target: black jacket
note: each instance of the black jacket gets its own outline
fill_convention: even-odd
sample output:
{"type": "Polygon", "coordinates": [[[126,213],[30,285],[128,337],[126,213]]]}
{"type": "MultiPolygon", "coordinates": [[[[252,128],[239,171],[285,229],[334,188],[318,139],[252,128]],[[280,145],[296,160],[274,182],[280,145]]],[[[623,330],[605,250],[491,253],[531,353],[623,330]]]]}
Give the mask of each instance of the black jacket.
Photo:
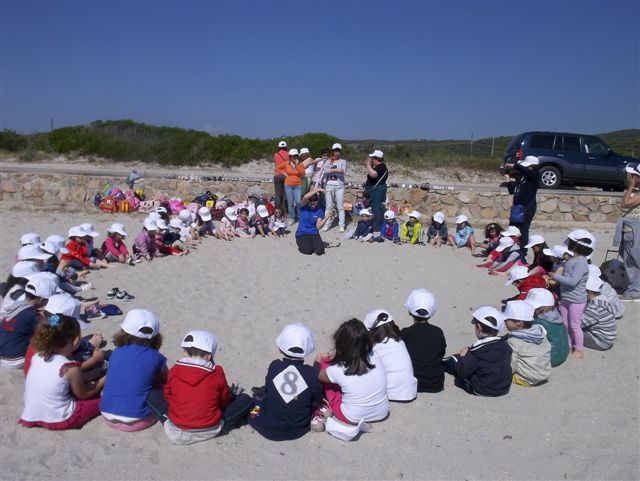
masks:
{"type": "Polygon", "coordinates": [[[540,180],[540,175],[537,169],[531,170],[516,163],[513,168],[523,176],[517,180],[507,183],[507,187],[510,194],[513,194],[513,204],[529,207],[536,202],[536,196],[540,180]]]}
{"type": "Polygon", "coordinates": [[[478,345],[472,346],[464,357],[460,357],[456,367],[457,376],[468,380],[471,384],[475,393],[484,396],[500,396],[508,393],[512,380],[511,360],[512,350],[504,338],[495,338],[478,345]]]}

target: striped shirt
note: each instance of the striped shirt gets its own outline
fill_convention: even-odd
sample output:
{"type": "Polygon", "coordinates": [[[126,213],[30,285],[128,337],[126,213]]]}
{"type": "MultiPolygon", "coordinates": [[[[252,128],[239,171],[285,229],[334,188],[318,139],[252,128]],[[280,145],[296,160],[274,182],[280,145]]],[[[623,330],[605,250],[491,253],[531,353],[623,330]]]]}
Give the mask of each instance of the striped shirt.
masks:
{"type": "Polygon", "coordinates": [[[595,298],[588,301],[582,316],[581,323],[582,331],[590,333],[595,343],[603,349],[608,349],[615,343],[617,332],[615,314],[613,307],[606,300],[601,294],[595,298]]]}

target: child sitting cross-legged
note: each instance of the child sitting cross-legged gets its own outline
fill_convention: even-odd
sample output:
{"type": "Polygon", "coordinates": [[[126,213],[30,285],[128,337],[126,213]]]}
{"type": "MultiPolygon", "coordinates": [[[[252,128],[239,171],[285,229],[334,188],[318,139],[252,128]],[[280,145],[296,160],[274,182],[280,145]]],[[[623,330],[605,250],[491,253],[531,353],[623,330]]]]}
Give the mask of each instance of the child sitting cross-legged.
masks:
{"type": "Polygon", "coordinates": [[[616,340],[617,330],[615,312],[614,308],[601,293],[603,284],[603,281],[598,277],[591,275],[588,279],[586,285],[586,291],[588,300],[581,318],[581,326],[584,337],[584,347],[602,351],[610,349],[614,344],[616,340]]]}
{"type": "Polygon", "coordinates": [[[477,309],[473,314],[472,324],[474,325],[477,341],[469,347],[465,347],[456,355],[443,359],[444,370],[448,373],[455,376],[455,385],[461,388],[470,394],[486,396],[500,396],[508,394],[512,380],[511,362],[512,350],[504,338],[497,336],[504,327],[504,315],[494,308],[489,306],[484,306],[477,309]]]}
{"type": "Polygon", "coordinates": [[[456,228],[453,234],[449,234],[449,242],[453,249],[465,247],[470,249],[472,254],[474,253],[475,245],[474,228],[470,225],[467,215],[458,215],[456,219],[456,228]]]}
{"type": "Polygon", "coordinates": [[[440,212],[436,212],[433,216],[432,224],[428,227],[427,234],[428,244],[435,246],[439,246],[447,243],[448,235],[448,230],[445,221],[445,217],[444,213],[440,212]]]}
{"type": "Polygon", "coordinates": [[[395,243],[400,243],[399,226],[396,220],[396,214],[391,210],[389,210],[384,213],[384,221],[381,226],[380,231],[380,235],[373,240],[377,242],[382,242],[385,240],[389,240],[395,243]]]}
{"type": "Polygon", "coordinates": [[[373,237],[373,229],[372,212],[369,208],[365,208],[360,211],[360,219],[357,223],[355,230],[354,230],[351,238],[358,239],[362,242],[370,241],[373,237]]]}
{"type": "Polygon", "coordinates": [[[204,330],[191,330],[182,340],[183,355],[169,371],[168,378],[163,390],[164,400],[158,396],[152,395],[148,402],[149,407],[163,424],[165,433],[172,443],[178,445],[187,445],[211,439],[219,435],[223,429],[227,430],[245,418],[254,405],[251,396],[236,392],[240,389],[233,386],[229,387],[222,367],[213,361],[217,348],[217,338],[211,333],[204,330]]]}
{"type": "Polygon", "coordinates": [[[505,286],[513,285],[519,291],[517,295],[503,301],[504,304],[509,301],[514,300],[525,300],[528,292],[534,288],[546,288],[546,282],[543,276],[539,274],[534,274],[530,273],[527,267],[518,265],[511,269],[508,274],[508,279],[505,284],[505,286]]]}
{"type": "Polygon", "coordinates": [[[402,244],[418,244],[422,242],[422,227],[419,221],[421,214],[415,210],[408,213],[409,218],[408,221],[401,225],[400,230],[400,239],[402,244]]]}
{"type": "Polygon", "coordinates": [[[551,372],[550,356],[551,346],[546,337],[546,330],[540,325],[533,323],[534,317],[534,307],[526,301],[509,301],[504,312],[506,328],[510,331],[506,338],[509,345],[513,350],[511,361],[513,375],[512,383],[527,387],[538,385],[547,381],[551,372]]]}
{"type": "Polygon", "coordinates": [[[535,308],[534,315],[534,324],[540,324],[546,331],[546,335],[551,347],[550,359],[551,367],[555,367],[563,363],[567,358],[570,352],[568,340],[568,334],[556,305],[556,298],[549,290],[542,288],[534,288],[528,291],[527,296],[525,300],[535,308]]]}

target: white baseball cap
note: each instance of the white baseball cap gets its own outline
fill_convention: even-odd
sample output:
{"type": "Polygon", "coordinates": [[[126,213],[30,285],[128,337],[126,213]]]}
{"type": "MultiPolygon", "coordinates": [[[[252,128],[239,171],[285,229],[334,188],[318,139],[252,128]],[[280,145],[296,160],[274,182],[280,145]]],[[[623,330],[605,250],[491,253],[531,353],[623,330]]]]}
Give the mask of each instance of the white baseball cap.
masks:
{"type": "Polygon", "coordinates": [[[39,234],[31,232],[22,235],[20,241],[21,245],[23,246],[31,244],[40,244],[40,238],[39,234]]]}
{"type": "Polygon", "coordinates": [[[533,288],[528,291],[525,300],[535,309],[542,307],[549,307],[554,306],[556,302],[554,297],[552,293],[548,290],[544,288],[533,288]]]}
{"type": "Polygon", "coordinates": [[[504,315],[499,311],[495,308],[491,306],[481,306],[473,312],[473,320],[477,321],[486,326],[499,332],[504,329],[504,315]]]}
{"type": "Polygon", "coordinates": [[[466,215],[458,215],[456,218],[455,222],[456,224],[460,224],[466,222],[468,222],[468,219],[466,215]]]}
{"type": "Polygon", "coordinates": [[[155,221],[155,224],[158,230],[166,230],[168,226],[165,220],[161,218],[160,218],[155,221]]]}
{"type": "Polygon", "coordinates": [[[535,156],[526,156],[524,160],[519,161],[518,163],[524,167],[526,167],[534,165],[539,165],[539,158],[535,156]]]}
{"type": "Polygon", "coordinates": [[[225,210],[225,216],[231,220],[231,221],[235,221],[237,218],[237,216],[233,207],[227,207],[225,210]]]}
{"type": "MultiPolygon", "coordinates": [[[[583,229],[577,229],[570,232],[567,237],[572,240],[578,244],[588,248],[595,249],[596,244],[596,240],[592,233],[587,230],[583,229]]],[[[565,240],[564,244],[568,244],[568,240],[565,240]]]]}
{"type": "Polygon", "coordinates": [[[168,213],[168,211],[166,207],[162,206],[158,206],[155,210],[155,212],[160,214],[161,213],[168,213]]]}
{"type": "Polygon", "coordinates": [[[287,142],[285,141],[280,141],[278,144],[278,148],[287,148],[287,142]]]}
{"type": "Polygon", "coordinates": [[[161,218],[161,215],[157,212],[150,212],[146,217],[146,219],[151,219],[149,220],[154,221],[161,218]]]}
{"type": "Polygon", "coordinates": [[[100,234],[96,231],[94,229],[92,224],[90,223],[84,223],[79,226],[86,232],[86,235],[88,235],[92,237],[98,237],[100,234]]]}
{"type": "Polygon", "coordinates": [[[157,226],[156,223],[158,219],[155,221],[152,220],[147,218],[148,219],[145,219],[143,224],[144,228],[148,231],[155,231],[157,230],[157,226]]]}
{"type": "Polygon", "coordinates": [[[443,223],[445,219],[445,214],[442,212],[436,212],[433,216],[433,220],[438,223],[443,223]]]}
{"type": "Polygon", "coordinates": [[[395,214],[393,211],[389,210],[384,213],[384,218],[388,220],[393,219],[395,218],[395,214]]]}
{"type": "Polygon", "coordinates": [[[374,157],[380,159],[382,159],[384,156],[383,152],[380,150],[375,150],[367,156],[372,157],[374,157]]]}
{"type": "Polygon", "coordinates": [[[365,317],[363,323],[367,329],[370,330],[374,328],[394,321],[394,320],[390,313],[383,309],[377,309],[368,313],[365,317]]]}
{"type": "Polygon", "coordinates": [[[113,223],[109,229],[108,228],[108,232],[115,233],[117,233],[124,237],[128,236],[127,235],[123,224],[119,223],[113,223]]]}
{"type": "Polygon", "coordinates": [[[32,261],[19,261],[12,267],[11,271],[11,275],[16,278],[24,278],[29,279],[33,276],[41,272],[37,263],[32,261]]]}
{"type": "Polygon", "coordinates": [[[47,302],[44,308],[44,310],[52,314],[61,314],[72,317],[79,321],[81,303],[74,297],[66,293],[60,293],[58,294],[54,294],[48,298],[47,302]]]}
{"type": "Polygon", "coordinates": [[[81,226],[74,226],[69,229],[68,233],[68,237],[84,237],[88,235],[81,226]]]}
{"type": "Polygon", "coordinates": [[[159,321],[153,313],[144,309],[134,309],[129,311],[120,327],[127,333],[136,337],[147,339],[151,339],[159,333],[159,321]]]}
{"type": "Polygon", "coordinates": [[[586,285],[586,290],[588,290],[594,292],[601,292],[601,287],[602,289],[603,282],[600,278],[600,277],[590,275],[587,280],[586,285]]]}
{"type": "Polygon", "coordinates": [[[516,300],[507,302],[504,314],[505,319],[510,319],[518,321],[523,321],[528,322],[533,321],[534,317],[534,309],[532,305],[525,301],[521,300],[516,300]]]}
{"type": "Polygon", "coordinates": [[[412,217],[416,219],[419,219],[421,216],[420,212],[416,211],[417,210],[413,210],[407,214],[410,217],[412,217]]]}
{"type": "Polygon", "coordinates": [[[359,216],[360,215],[364,215],[371,216],[373,215],[371,210],[368,208],[367,208],[360,210],[359,216]]]}
{"type": "Polygon", "coordinates": [[[529,241],[525,246],[526,248],[530,248],[536,245],[538,245],[544,243],[545,241],[544,237],[540,235],[534,234],[529,237],[529,241]]]}
{"type": "Polygon", "coordinates": [[[529,277],[529,272],[527,267],[523,266],[515,266],[509,271],[508,275],[508,279],[505,283],[505,287],[506,286],[510,285],[517,280],[521,280],[529,277]]]}
{"type": "Polygon", "coordinates": [[[640,164],[634,164],[636,165],[628,164],[625,168],[625,172],[640,176],[640,164]]]}
{"type": "Polygon", "coordinates": [[[600,268],[597,266],[593,264],[589,264],[589,275],[592,276],[601,277],[602,273],[600,268]]]}
{"type": "Polygon", "coordinates": [[[187,209],[183,209],[179,212],[178,217],[178,218],[182,220],[184,222],[191,222],[192,218],[191,217],[191,212],[187,209]]]}
{"type": "Polygon", "coordinates": [[[304,147],[300,149],[299,154],[301,155],[305,154],[309,154],[310,152],[308,148],[306,147],[304,147]]]}
{"type": "Polygon", "coordinates": [[[172,220],[171,218],[169,225],[174,228],[183,228],[184,226],[183,222],[178,218],[173,218],[172,220]]]}
{"type": "Polygon", "coordinates": [[[207,222],[211,220],[212,218],[210,209],[205,206],[198,208],[198,213],[202,219],[203,221],[207,222]]]}
{"type": "Polygon", "coordinates": [[[510,237],[514,236],[519,237],[521,236],[521,232],[519,228],[514,226],[510,225],[505,230],[500,233],[500,236],[505,237],[510,237]]]}
{"type": "Polygon", "coordinates": [[[49,259],[52,255],[51,253],[43,251],[39,245],[32,244],[28,244],[20,248],[18,252],[18,261],[31,260],[31,259],[44,260],[49,259]]]}
{"type": "Polygon", "coordinates": [[[267,207],[264,205],[259,205],[256,209],[257,214],[261,217],[264,218],[268,217],[269,215],[269,213],[267,207]]]}
{"type": "Polygon", "coordinates": [[[511,237],[502,237],[499,242],[499,245],[494,249],[498,252],[501,252],[508,248],[512,247],[515,243],[511,237]]]}
{"type": "Polygon", "coordinates": [[[298,156],[299,154],[298,150],[294,148],[293,148],[289,150],[288,153],[289,156],[298,156]]]}
{"type": "Polygon", "coordinates": [[[40,249],[44,252],[52,255],[57,257],[61,253],[65,254],[69,252],[67,248],[63,247],[56,243],[50,241],[46,241],[40,244],[40,249]],[[64,249],[64,252],[61,250],[64,249]]]}
{"type": "Polygon", "coordinates": [[[58,287],[58,283],[51,278],[47,277],[33,276],[26,285],[24,291],[40,298],[48,298],[56,293],[58,287]]]}
{"type": "Polygon", "coordinates": [[[288,356],[302,359],[314,351],[315,347],[312,335],[309,329],[305,326],[299,323],[286,325],[276,339],[276,344],[281,351],[288,356]],[[303,352],[295,352],[301,350],[303,352]]]}
{"type": "Polygon", "coordinates": [[[181,347],[186,348],[196,348],[211,354],[214,356],[217,350],[218,343],[215,335],[208,331],[204,330],[190,330],[185,336],[181,344],[181,347]]]}
{"type": "Polygon", "coordinates": [[[436,303],[434,295],[425,289],[416,289],[411,292],[405,301],[404,305],[412,315],[422,318],[430,318],[436,313],[436,303]],[[426,311],[424,312],[417,312],[419,311],[426,311]]]}
{"type": "Polygon", "coordinates": [[[566,247],[567,246],[561,245],[555,245],[550,249],[544,249],[543,252],[546,256],[555,257],[561,259],[564,254],[568,254],[572,256],[575,254],[566,247]]]}
{"type": "Polygon", "coordinates": [[[332,151],[335,150],[342,150],[342,145],[339,143],[334,143],[332,146],[332,151]]]}

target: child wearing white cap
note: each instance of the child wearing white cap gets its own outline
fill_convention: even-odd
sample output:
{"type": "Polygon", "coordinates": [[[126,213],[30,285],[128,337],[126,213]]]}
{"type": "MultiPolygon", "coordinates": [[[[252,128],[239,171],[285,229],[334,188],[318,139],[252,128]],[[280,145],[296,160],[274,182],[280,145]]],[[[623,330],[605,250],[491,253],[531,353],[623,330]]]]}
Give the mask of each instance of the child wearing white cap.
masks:
{"type": "Polygon", "coordinates": [[[239,235],[235,229],[236,222],[238,217],[236,213],[236,209],[232,206],[228,206],[230,207],[225,208],[224,217],[221,219],[219,228],[223,231],[226,237],[231,240],[235,237],[239,237],[239,235]]]}
{"type": "Polygon", "coordinates": [[[106,261],[111,262],[127,263],[130,265],[134,265],[135,263],[134,259],[130,256],[128,249],[124,243],[124,239],[127,235],[123,224],[119,223],[113,223],[107,231],[107,236],[101,247],[106,261]]]}
{"type": "Polygon", "coordinates": [[[449,244],[455,249],[465,247],[469,248],[472,254],[474,253],[475,247],[474,229],[470,224],[466,215],[458,215],[455,221],[456,223],[456,228],[453,234],[449,234],[449,244]]]}
{"type": "Polygon", "coordinates": [[[410,357],[405,344],[401,336],[400,331],[388,311],[381,309],[377,309],[368,313],[363,322],[370,334],[373,344],[373,349],[381,360],[387,377],[387,394],[390,401],[411,401],[417,397],[417,381],[413,374],[413,369],[410,357]]]}
{"type": "Polygon", "coordinates": [[[198,234],[202,237],[209,235],[216,237],[218,237],[216,228],[213,222],[212,218],[211,209],[205,206],[201,206],[198,210],[196,214],[196,220],[195,222],[197,225],[198,234]]]}
{"type": "Polygon", "coordinates": [[[471,323],[474,327],[477,340],[469,347],[462,348],[459,353],[443,360],[445,372],[455,376],[455,385],[461,388],[470,394],[495,397],[508,394],[512,380],[511,362],[512,350],[504,338],[498,336],[499,332],[504,329],[504,316],[496,309],[490,306],[483,306],[474,311],[471,323]]]}
{"type": "Polygon", "coordinates": [[[492,262],[490,259],[487,263],[478,265],[485,268],[488,264],[488,275],[494,275],[503,274],[509,271],[519,260],[521,255],[520,247],[516,242],[515,244],[512,237],[501,237],[499,244],[494,250],[497,255],[492,262]]]}
{"type": "Polygon", "coordinates": [[[388,210],[383,214],[384,220],[380,228],[380,235],[373,240],[379,242],[383,242],[384,240],[388,240],[393,242],[396,244],[400,243],[399,226],[397,221],[395,212],[391,210],[388,210]]]}
{"type": "Polygon", "coordinates": [[[108,262],[104,260],[104,252],[100,249],[95,248],[94,245],[93,239],[98,237],[100,235],[93,227],[92,223],[82,223],[79,227],[84,230],[86,234],[85,239],[88,257],[99,267],[104,268],[109,268],[108,262]]]}
{"type": "Polygon", "coordinates": [[[442,245],[447,243],[448,235],[448,231],[445,220],[445,216],[443,212],[436,212],[433,216],[432,221],[427,230],[427,236],[428,244],[438,247],[442,245]]]}
{"type": "Polygon", "coordinates": [[[553,260],[544,251],[548,250],[548,246],[543,236],[536,234],[529,236],[529,243],[525,245],[525,249],[531,249],[533,253],[533,259],[528,268],[531,274],[538,274],[545,275],[553,270],[553,260]]]}
{"type": "Polygon", "coordinates": [[[250,227],[252,227],[257,235],[264,237],[268,236],[270,237],[274,235],[272,230],[270,228],[269,215],[269,211],[266,205],[262,204],[256,207],[256,212],[250,222],[250,227]]]}
{"type": "Polygon", "coordinates": [[[572,347],[571,358],[583,358],[583,332],[581,328],[581,318],[587,302],[586,284],[589,276],[589,267],[586,257],[593,253],[594,240],[589,232],[583,230],[584,236],[574,239],[571,232],[565,242],[568,249],[575,255],[565,262],[562,273],[554,272],[550,273],[550,277],[558,284],[560,300],[560,313],[568,332],[572,347]]]}
{"type": "Polygon", "coordinates": [[[545,329],[547,339],[551,345],[551,350],[550,357],[551,367],[555,367],[563,363],[567,358],[570,351],[567,332],[559,312],[556,306],[556,300],[553,294],[549,290],[542,288],[534,288],[528,291],[528,292],[525,300],[534,307],[534,319],[533,323],[540,325],[545,329]]]}
{"type": "MultiPolygon", "coordinates": [[[[304,363],[304,359],[315,350],[312,334],[306,326],[298,323],[286,325],[276,339],[276,344],[284,358],[272,361],[268,369],[263,388],[255,388],[257,405],[249,419],[249,424],[266,438],[275,441],[297,439],[309,431],[312,421],[312,416],[322,397],[321,389],[318,379],[319,368],[304,363]]],[[[314,430],[322,430],[324,425],[321,415],[314,420],[314,430]]]]}
{"type": "Polygon", "coordinates": [[[97,396],[104,386],[104,377],[93,384],[86,384],[83,374],[77,363],[71,361],[72,352],[80,342],[80,328],[78,322],[73,318],[59,313],[48,317],[38,325],[33,340],[33,346],[37,353],[33,358],[25,382],[24,408],[18,422],[25,427],[40,427],[52,430],[78,429],[99,414],[99,404],[100,400],[97,396]]]}
{"type": "Polygon", "coordinates": [[[137,259],[141,259],[143,258],[149,262],[159,255],[158,248],[155,239],[157,228],[155,221],[149,219],[145,219],[143,225],[142,231],[135,237],[133,248],[133,252],[137,259]]]}
{"type": "Polygon", "coordinates": [[[551,372],[551,365],[550,360],[551,346],[546,336],[546,331],[541,325],[533,323],[534,317],[534,307],[526,301],[517,300],[508,302],[504,311],[505,323],[508,330],[507,341],[513,352],[511,357],[512,377],[512,383],[528,387],[538,385],[547,381],[551,372]]]}
{"type": "Polygon", "coordinates": [[[584,347],[602,351],[610,349],[614,344],[616,340],[617,332],[615,309],[606,299],[601,293],[603,282],[598,276],[589,276],[586,286],[588,301],[581,318],[581,325],[584,335],[584,347]]]}
{"type": "Polygon", "coordinates": [[[426,392],[435,393],[444,390],[444,370],[441,362],[446,352],[446,340],[443,332],[439,327],[432,325],[429,321],[436,311],[436,301],[432,293],[424,289],[417,289],[410,293],[404,304],[413,320],[413,325],[399,331],[406,346],[412,362],[414,375],[418,382],[418,392],[426,392]]]}
{"type": "Polygon", "coordinates": [[[414,245],[417,243],[422,243],[422,237],[423,233],[422,226],[419,221],[421,214],[414,210],[407,214],[409,218],[406,222],[401,225],[399,238],[402,244],[409,244],[414,245]]]}
{"type": "Polygon", "coordinates": [[[366,328],[362,322],[355,318],[341,324],[334,334],[334,353],[321,353],[315,358],[320,368],[318,379],[323,384],[324,394],[332,417],[347,425],[357,425],[363,422],[380,421],[386,418],[389,412],[389,402],[387,394],[387,378],[381,359],[373,349],[373,343],[366,328]]]}
{"type": "Polygon", "coordinates": [[[44,306],[48,298],[55,294],[59,284],[52,279],[41,274],[34,274],[24,287],[24,297],[13,303],[6,311],[0,324],[0,366],[11,368],[20,368],[24,365],[25,355],[30,340],[35,330],[40,317],[38,310],[44,306]]]}
{"type": "Polygon", "coordinates": [[[169,371],[167,381],[163,389],[164,398],[153,396],[148,401],[149,407],[163,424],[165,433],[172,443],[178,445],[186,445],[214,438],[220,434],[224,427],[226,431],[246,416],[253,406],[252,398],[245,394],[236,394],[237,387],[228,385],[223,368],[213,361],[217,347],[217,339],[211,332],[203,330],[192,330],[185,335],[181,344],[183,349],[182,356],[169,371]]]}
{"type": "Polygon", "coordinates": [[[366,208],[361,210],[359,214],[360,218],[357,223],[355,230],[353,232],[352,239],[358,239],[362,242],[369,241],[373,239],[373,228],[372,211],[368,208],[366,208]]]}
{"type": "Polygon", "coordinates": [[[519,265],[512,268],[509,272],[507,281],[505,282],[505,286],[512,285],[518,289],[518,294],[502,302],[505,303],[512,300],[525,300],[528,292],[534,288],[546,288],[546,282],[543,276],[538,274],[531,274],[526,266],[521,266],[519,265]]]}
{"type": "Polygon", "coordinates": [[[113,337],[115,348],[109,359],[109,365],[104,389],[100,404],[100,410],[107,425],[117,430],[128,432],[143,430],[154,424],[157,420],[147,407],[147,399],[154,385],[166,382],[168,371],[165,357],[158,352],[162,342],[159,321],[152,312],[142,309],[133,309],[127,313],[119,331],[113,337]]]}
{"type": "Polygon", "coordinates": [[[86,238],[90,236],[85,232],[83,228],[79,226],[74,226],[69,229],[68,234],[69,240],[65,246],[68,251],[68,253],[62,255],[61,259],[65,261],[72,268],[77,271],[83,271],[89,269],[94,269],[98,267],[89,257],[86,242],[86,238]]]}

